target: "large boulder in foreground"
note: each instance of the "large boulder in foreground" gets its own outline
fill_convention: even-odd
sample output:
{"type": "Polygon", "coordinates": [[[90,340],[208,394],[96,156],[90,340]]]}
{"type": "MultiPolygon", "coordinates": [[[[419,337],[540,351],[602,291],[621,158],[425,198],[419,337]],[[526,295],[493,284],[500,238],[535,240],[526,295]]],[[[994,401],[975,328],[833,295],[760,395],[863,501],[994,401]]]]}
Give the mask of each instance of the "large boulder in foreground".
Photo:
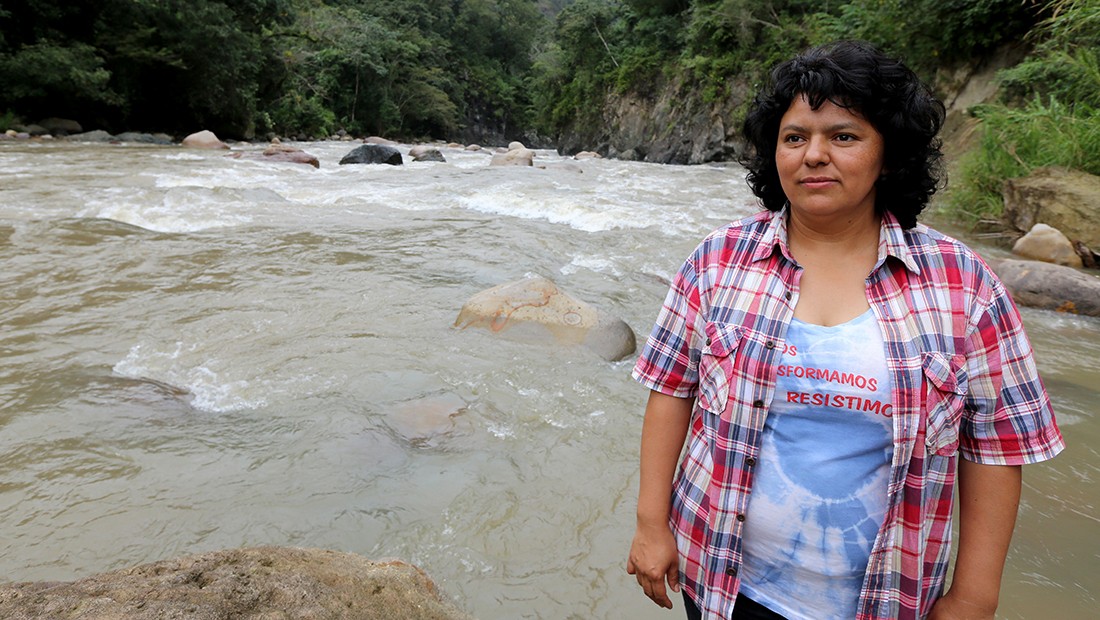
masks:
{"type": "Polygon", "coordinates": [[[1016,260],[1001,260],[990,264],[1008,289],[1016,303],[1020,305],[1090,316],[1100,316],[1100,278],[1072,268],[1043,262],[1016,260]]]}
{"type": "Polygon", "coordinates": [[[352,150],[341,159],[339,165],[356,164],[378,164],[403,165],[403,159],[399,150],[391,146],[374,144],[365,144],[352,150]]]}
{"type": "Polygon", "coordinates": [[[1037,223],[1043,223],[1062,231],[1073,241],[1080,241],[1089,247],[1100,247],[1100,221],[1095,214],[1100,201],[1100,177],[1076,170],[1053,167],[1035,169],[1028,176],[1006,181],[1003,188],[1004,208],[1003,218],[1006,224],[1020,231],[1029,231],[1037,223]]]}
{"type": "Polygon", "coordinates": [[[357,555],[326,550],[274,547],[262,547],[209,552],[101,574],[73,582],[41,582],[0,585],[0,617],[9,620],[122,620],[161,620],[168,617],[195,620],[249,619],[384,620],[399,618],[414,620],[471,620],[468,616],[444,599],[428,576],[417,567],[398,561],[374,562],[357,555]]]}
{"type": "Polygon", "coordinates": [[[519,340],[548,341],[586,346],[608,361],[621,359],[635,352],[636,342],[634,332],[623,320],[607,315],[594,307],[563,292],[550,280],[536,276],[494,287],[476,294],[466,302],[456,320],[455,326],[463,329],[472,326],[484,328],[496,333],[504,333],[519,340]]]}

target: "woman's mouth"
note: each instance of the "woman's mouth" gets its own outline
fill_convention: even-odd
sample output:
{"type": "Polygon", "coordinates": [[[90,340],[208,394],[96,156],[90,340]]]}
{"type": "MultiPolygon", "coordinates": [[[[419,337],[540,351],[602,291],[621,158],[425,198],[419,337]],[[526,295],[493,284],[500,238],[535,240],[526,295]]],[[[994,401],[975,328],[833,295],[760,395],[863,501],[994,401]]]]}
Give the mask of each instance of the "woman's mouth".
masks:
{"type": "Polygon", "coordinates": [[[814,189],[827,187],[837,183],[837,180],[829,177],[807,177],[799,181],[800,184],[808,188],[814,189]]]}

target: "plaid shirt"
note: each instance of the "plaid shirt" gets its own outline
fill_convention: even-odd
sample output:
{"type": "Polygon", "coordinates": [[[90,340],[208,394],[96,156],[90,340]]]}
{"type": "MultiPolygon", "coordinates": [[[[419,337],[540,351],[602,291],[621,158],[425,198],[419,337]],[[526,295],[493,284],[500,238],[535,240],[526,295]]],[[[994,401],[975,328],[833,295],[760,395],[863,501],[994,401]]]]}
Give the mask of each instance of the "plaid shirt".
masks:
{"type": "MultiPolygon", "coordinates": [[[[948,563],[957,453],[979,463],[1011,465],[1043,461],[1065,447],[1014,303],[987,264],[962,244],[922,225],[904,231],[890,214],[883,216],[877,264],[867,280],[867,298],[882,330],[892,384],[894,446],[886,516],[872,548],[857,608],[857,620],[923,618],[942,592],[948,563]]],[[[634,369],[633,377],[649,388],[673,396],[695,399],[687,446],[674,486],[670,521],[680,553],[680,580],[707,620],[729,619],[739,588],[743,530],[764,423],[773,398],[785,334],[798,300],[801,269],[788,252],[785,212],[762,212],[709,234],[677,273],[655,326],[634,369]]]]}

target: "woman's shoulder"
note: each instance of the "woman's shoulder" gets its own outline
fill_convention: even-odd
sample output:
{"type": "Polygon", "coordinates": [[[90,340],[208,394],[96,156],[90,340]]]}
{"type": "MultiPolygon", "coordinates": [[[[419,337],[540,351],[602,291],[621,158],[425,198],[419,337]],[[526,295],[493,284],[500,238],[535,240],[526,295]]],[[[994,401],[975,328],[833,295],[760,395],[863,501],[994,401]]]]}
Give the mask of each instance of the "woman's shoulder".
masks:
{"type": "Polygon", "coordinates": [[[929,278],[962,281],[971,287],[995,291],[1003,286],[993,270],[982,256],[967,244],[952,236],[919,222],[917,225],[905,232],[907,244],[914,260],[924,276],[929,278]]]}
{"type": "Polygon", "coordinates": [[[952,257],[956,260],[973,261],[984,264],[984,261],[978,253],[968,245],[955,237],[919,222],[916,226],[905,231],[908,246],[913,253],[919,257],[924,257],[935,262],[941,261],[946,257],[952,257]]]}
{"type": "Polygon", "coordinates": [[[764,210],[727,224],[712,231],[699,244],[697,252],[709,252],[719,249],[731,250],[742,249],[746,250],[752,248],[770,236],[774,235],[778,214],[764,210]]]}

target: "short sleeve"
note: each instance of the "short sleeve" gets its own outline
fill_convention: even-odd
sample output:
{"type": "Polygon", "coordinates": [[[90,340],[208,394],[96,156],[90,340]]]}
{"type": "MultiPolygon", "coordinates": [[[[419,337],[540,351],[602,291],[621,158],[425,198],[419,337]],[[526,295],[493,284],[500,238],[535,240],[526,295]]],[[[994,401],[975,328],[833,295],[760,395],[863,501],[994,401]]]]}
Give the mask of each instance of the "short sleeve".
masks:
{"type": "Polygon", "coordinates": [[[700,297],[694,255],[683,264],[673,279],[662,308],[632,372],[634,379],[653,390],[676,397],[691,398],[697,394],[698,368],[701,346],[698,340],[705,337],[700,321],[700,297]]]}
{"type": "Polygon", "coordinates": [[[1038,373],[1031,344],[1026,334],[1017,308],[999,280],[993,275],[992,300],[980,315],[969,337],[967,369],[969,382],[965,412],[961,424],[960,453],[969,460],[986,464],[1017,465],[1043,461],[1054,457],[1065,447],[1064,440],[1057,426],[1049,397],[1038,373]]]}

